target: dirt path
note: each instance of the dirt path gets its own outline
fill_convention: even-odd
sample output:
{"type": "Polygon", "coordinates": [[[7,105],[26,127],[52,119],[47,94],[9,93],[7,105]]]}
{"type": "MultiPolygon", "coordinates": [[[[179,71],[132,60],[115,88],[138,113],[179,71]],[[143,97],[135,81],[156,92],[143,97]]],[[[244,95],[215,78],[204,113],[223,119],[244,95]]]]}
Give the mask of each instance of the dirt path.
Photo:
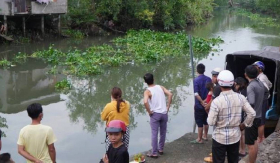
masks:
{"type": "MultiPolygon", "coordinates": [[[[146,158],[146,163],[204,163],[203,159],[210,153],[211,153],[211,147],[212,145],[211,136],[208,136],[209,140],[207,142],[206,140],[204,144],[191,144],[190,141],[194,140],[197,136],[197,134],[188,133],[180,138],[172,142],[166,144],[165,147],[164,151],[164,155],[163,155],[156,159],[148,158],[146,158]]],[[[145,154],[148,152],[144,152],[145,154]]]]}

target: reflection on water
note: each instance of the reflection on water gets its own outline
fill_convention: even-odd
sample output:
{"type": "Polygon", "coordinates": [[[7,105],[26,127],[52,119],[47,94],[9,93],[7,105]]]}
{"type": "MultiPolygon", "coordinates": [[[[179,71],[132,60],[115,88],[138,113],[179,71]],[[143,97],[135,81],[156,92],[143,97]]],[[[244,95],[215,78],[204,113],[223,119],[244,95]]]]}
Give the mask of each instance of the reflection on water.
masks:
{"type": "Polygon", "coordinates": [[[60,101],[59,94],[54,92],[54,86],[57,81],[57,77],[51,77],[46,75],[46,73],[49,69],[47,65],[40,61],[32,62],[27,62],[27,66],[20,66],[14,67],[8,70],[0,70],[0,77],[1,75],[0,82],[1,84],[0,89],[1,107],[0,109],[2,113],[17,113],[25,110],[28,105],[32,103],[37,102],[44,104],[54,103],[60,101]]]}
{"type": "Polygon", "coordinates": [[[146,112],[142,101],[145,88],[144,82],[142,76],[147,72],[151,72],[155,74],[156,82],[165,86],[172,91],[174,95],[172,108],[174,116],[179,113],[179,107],[184,100],[178,94],[178,90],[182,85],[188,86],[190,77],[190,69],[188,66],[189,61],[185,58],[175,58],[173,59],[169,59],[155,65],[129,65],[119,68],[112,68],[108,69],[101,75],[85,79],[73,78],[69,78],[72,82],[75,88],[75,91],[71,92],[66,103],[70,113],[69,115],[72,122],[76,122],[80,119],[83,119],[85,124],[84,128],[90,132],[95,133],[97,128],[98,127],[104,124],[100,118],[100,114],[103,109],[105,104],[109,102],[111,89],[115,86],[117,86],[121,88],[123,92],[123,98],[131,103],[130,121],[132,130],[137,127],[137,123],[134,118],[137,116],[146,114],[146,112]]]}
{"type": "MultiPolygon", "coordinates": [[[[184,133],[192,131],[193,115],[193,98],[191,76],[191,71],[189,61],[189,56],[177,58],[169,58],[157,64],[136,64],[113,68],[108,68],[100,75],[87,78],[66,77],[71,80],[75,88],[67,97],[63,96],[64,101],[61,101],[61,95],[54,91],[54,84],[58,81],[62,80],[66,76],[50,76],[45,73],[49,71],[49,66],[37,60],[29,60],[26,64],[17,66],[6,70],[0,69],[0,115],[5,125],[5,118],[9,126],[6,130],[0,122],[0,128],[6,132],[7,137],[2,139],[3,145],[1,152],[10,152],[16,162],[24,162],[23,158],[17,154],[16,144],[18,135],[21,128],[31,122],[25,110],[30,103],[38,102],[43,104],[44,114],[43,124],[52,126],[58,139],[58,143],[55,143],[57,151],[57,162],[67,163],[88,162],[97,162],[104,153],[105,148],[103,143],[105,135],[104,131],[105,123],[100,120],[100,113],[105,105],[110,101],[110,92],[112,87],[117,86],[123,90],[124,99],[128,100],[131,104],[131,138],[129,152],[133,154],[150,149],[150,135],[149,116],[147,115],[142,102],[143,94],[146,87],[142,77],[145,73],[149,72],[154,73],[156,83],[164,86],[172,91],[174,95],[173,103],[169,116],[167,140],[171,141],[183,135],[184,133]]],[[[210,71],[216,67],[224,67],[224,58],[226,54],[240,50],[256,50],[268,45],[272,46],[276,46],[280,45],[279,31],[274,28],[256,29],[248,28],[247,26],[255,23],[244,17],[236,16],[231,11],[221,10],[215,13],[213,18],[203,26],[194,28],[190,31],[193,35],[205,37],[214,37],[219,36],[226,41],[221,46],[222,51],[209,54],[195,54],[195,63],[201,62],[206,65],[206,75],[210,76],[210,71]]],[[[70,39],[60,40],[55,40],[18,46],[0,46],[0,55],[5,56],[9,56],[15,54],[19,51],[25,52],[29,54],[37,50],[46,48],[53,43],[56,48],[66,51],[71,47],[76,47],[83,50],[87,47],[108,42],[112,37],[108,37],[96,37],[74,42],[70,39]]]]}

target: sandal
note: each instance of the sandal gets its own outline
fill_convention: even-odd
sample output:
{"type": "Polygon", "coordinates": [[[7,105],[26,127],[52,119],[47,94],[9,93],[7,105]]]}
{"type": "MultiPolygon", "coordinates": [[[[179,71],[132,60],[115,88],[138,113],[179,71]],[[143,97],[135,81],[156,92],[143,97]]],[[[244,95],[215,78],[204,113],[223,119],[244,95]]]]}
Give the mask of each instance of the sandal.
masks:
{"type": "Polygon", "coordinates": [[[208,163],[212,163],[213,161],[212,157],[206,157],[205,156],[204,161],[208,163]]]}
{"type": "Polygon", "coordinates": [[[158,150],[158,153],[161,155],[165,154],[163,152],[163,151],[158,150]]]}
{"type": "Polygon", "coordinates": [[[159,157],[157,155],[153,155],[150,153],[149,153],[145,156],[152,158],[156,158],[155,159],[159,157]]]}
{"type": "Polygon", "coordinates": [[[194,140],[189,143],[194,144],[205,144],[202,142],[200,142],[196,140],[194,140]]]}
{"type": "Polygon", "coordinates": [[[203,138],[202,136],[202,140],[207,141],[208,141],[208,138],[203,138]]]}
{"type": "Polygon", "coordinates": [[[249,153],[245,152],[245,154],[243,154],[239,153],[239,157],[244,157],[249,153]]]}

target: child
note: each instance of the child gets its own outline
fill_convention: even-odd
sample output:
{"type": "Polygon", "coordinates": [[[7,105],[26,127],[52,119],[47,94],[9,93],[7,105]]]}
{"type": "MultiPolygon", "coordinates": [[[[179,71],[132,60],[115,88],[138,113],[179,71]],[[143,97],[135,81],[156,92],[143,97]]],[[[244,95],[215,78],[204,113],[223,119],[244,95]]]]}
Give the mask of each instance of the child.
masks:
{"type": "Polygon", "coordinates": [[[8,153],[4,153],[0,155],[0,163],[15,163],[12,159],[10,154],[8,153]]]}
{"type": "Polygon", "coordinates": [[[108,150],[107,151],[102,160],[103,160],[104,163],[129,163],[129,155],[127,149],[123,143],[122,141],[124,134],[126,131],[126,127],[125,123],[119,120],[113,120],[109,122],[106,128],[106,131],[109,137],[109,139],[111,143],[108,150]]]}
{"type": "MultiPolygon", "coordinates": [[[[207,104],[211,101],[213,92],[214,84],[212,82],[208,82],[206,85],[207,90],[209,91],[205,100],[203,101],[207,104]]],[[[207,114],[209,111],[210,110],[206,110],[207,114]]]]}

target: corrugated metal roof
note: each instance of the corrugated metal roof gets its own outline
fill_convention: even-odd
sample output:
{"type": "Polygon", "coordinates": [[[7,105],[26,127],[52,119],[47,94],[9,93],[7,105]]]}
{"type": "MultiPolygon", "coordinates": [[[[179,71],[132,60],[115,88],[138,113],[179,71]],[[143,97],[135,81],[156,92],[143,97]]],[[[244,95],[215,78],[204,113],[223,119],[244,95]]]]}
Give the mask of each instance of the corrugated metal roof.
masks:
{"type": "Polygon", "coordinates": [[[243,55],[247,56],[245,55],[250,55],[262,58],[273,59],[271,60],[279,61],[280,63],[280,51],[279,47],[278,47],[269,46],[265,47],[261,50],[247,51],[243,51],[235,52],[227,55],[237,55],[241,56],[243,55]]]}

